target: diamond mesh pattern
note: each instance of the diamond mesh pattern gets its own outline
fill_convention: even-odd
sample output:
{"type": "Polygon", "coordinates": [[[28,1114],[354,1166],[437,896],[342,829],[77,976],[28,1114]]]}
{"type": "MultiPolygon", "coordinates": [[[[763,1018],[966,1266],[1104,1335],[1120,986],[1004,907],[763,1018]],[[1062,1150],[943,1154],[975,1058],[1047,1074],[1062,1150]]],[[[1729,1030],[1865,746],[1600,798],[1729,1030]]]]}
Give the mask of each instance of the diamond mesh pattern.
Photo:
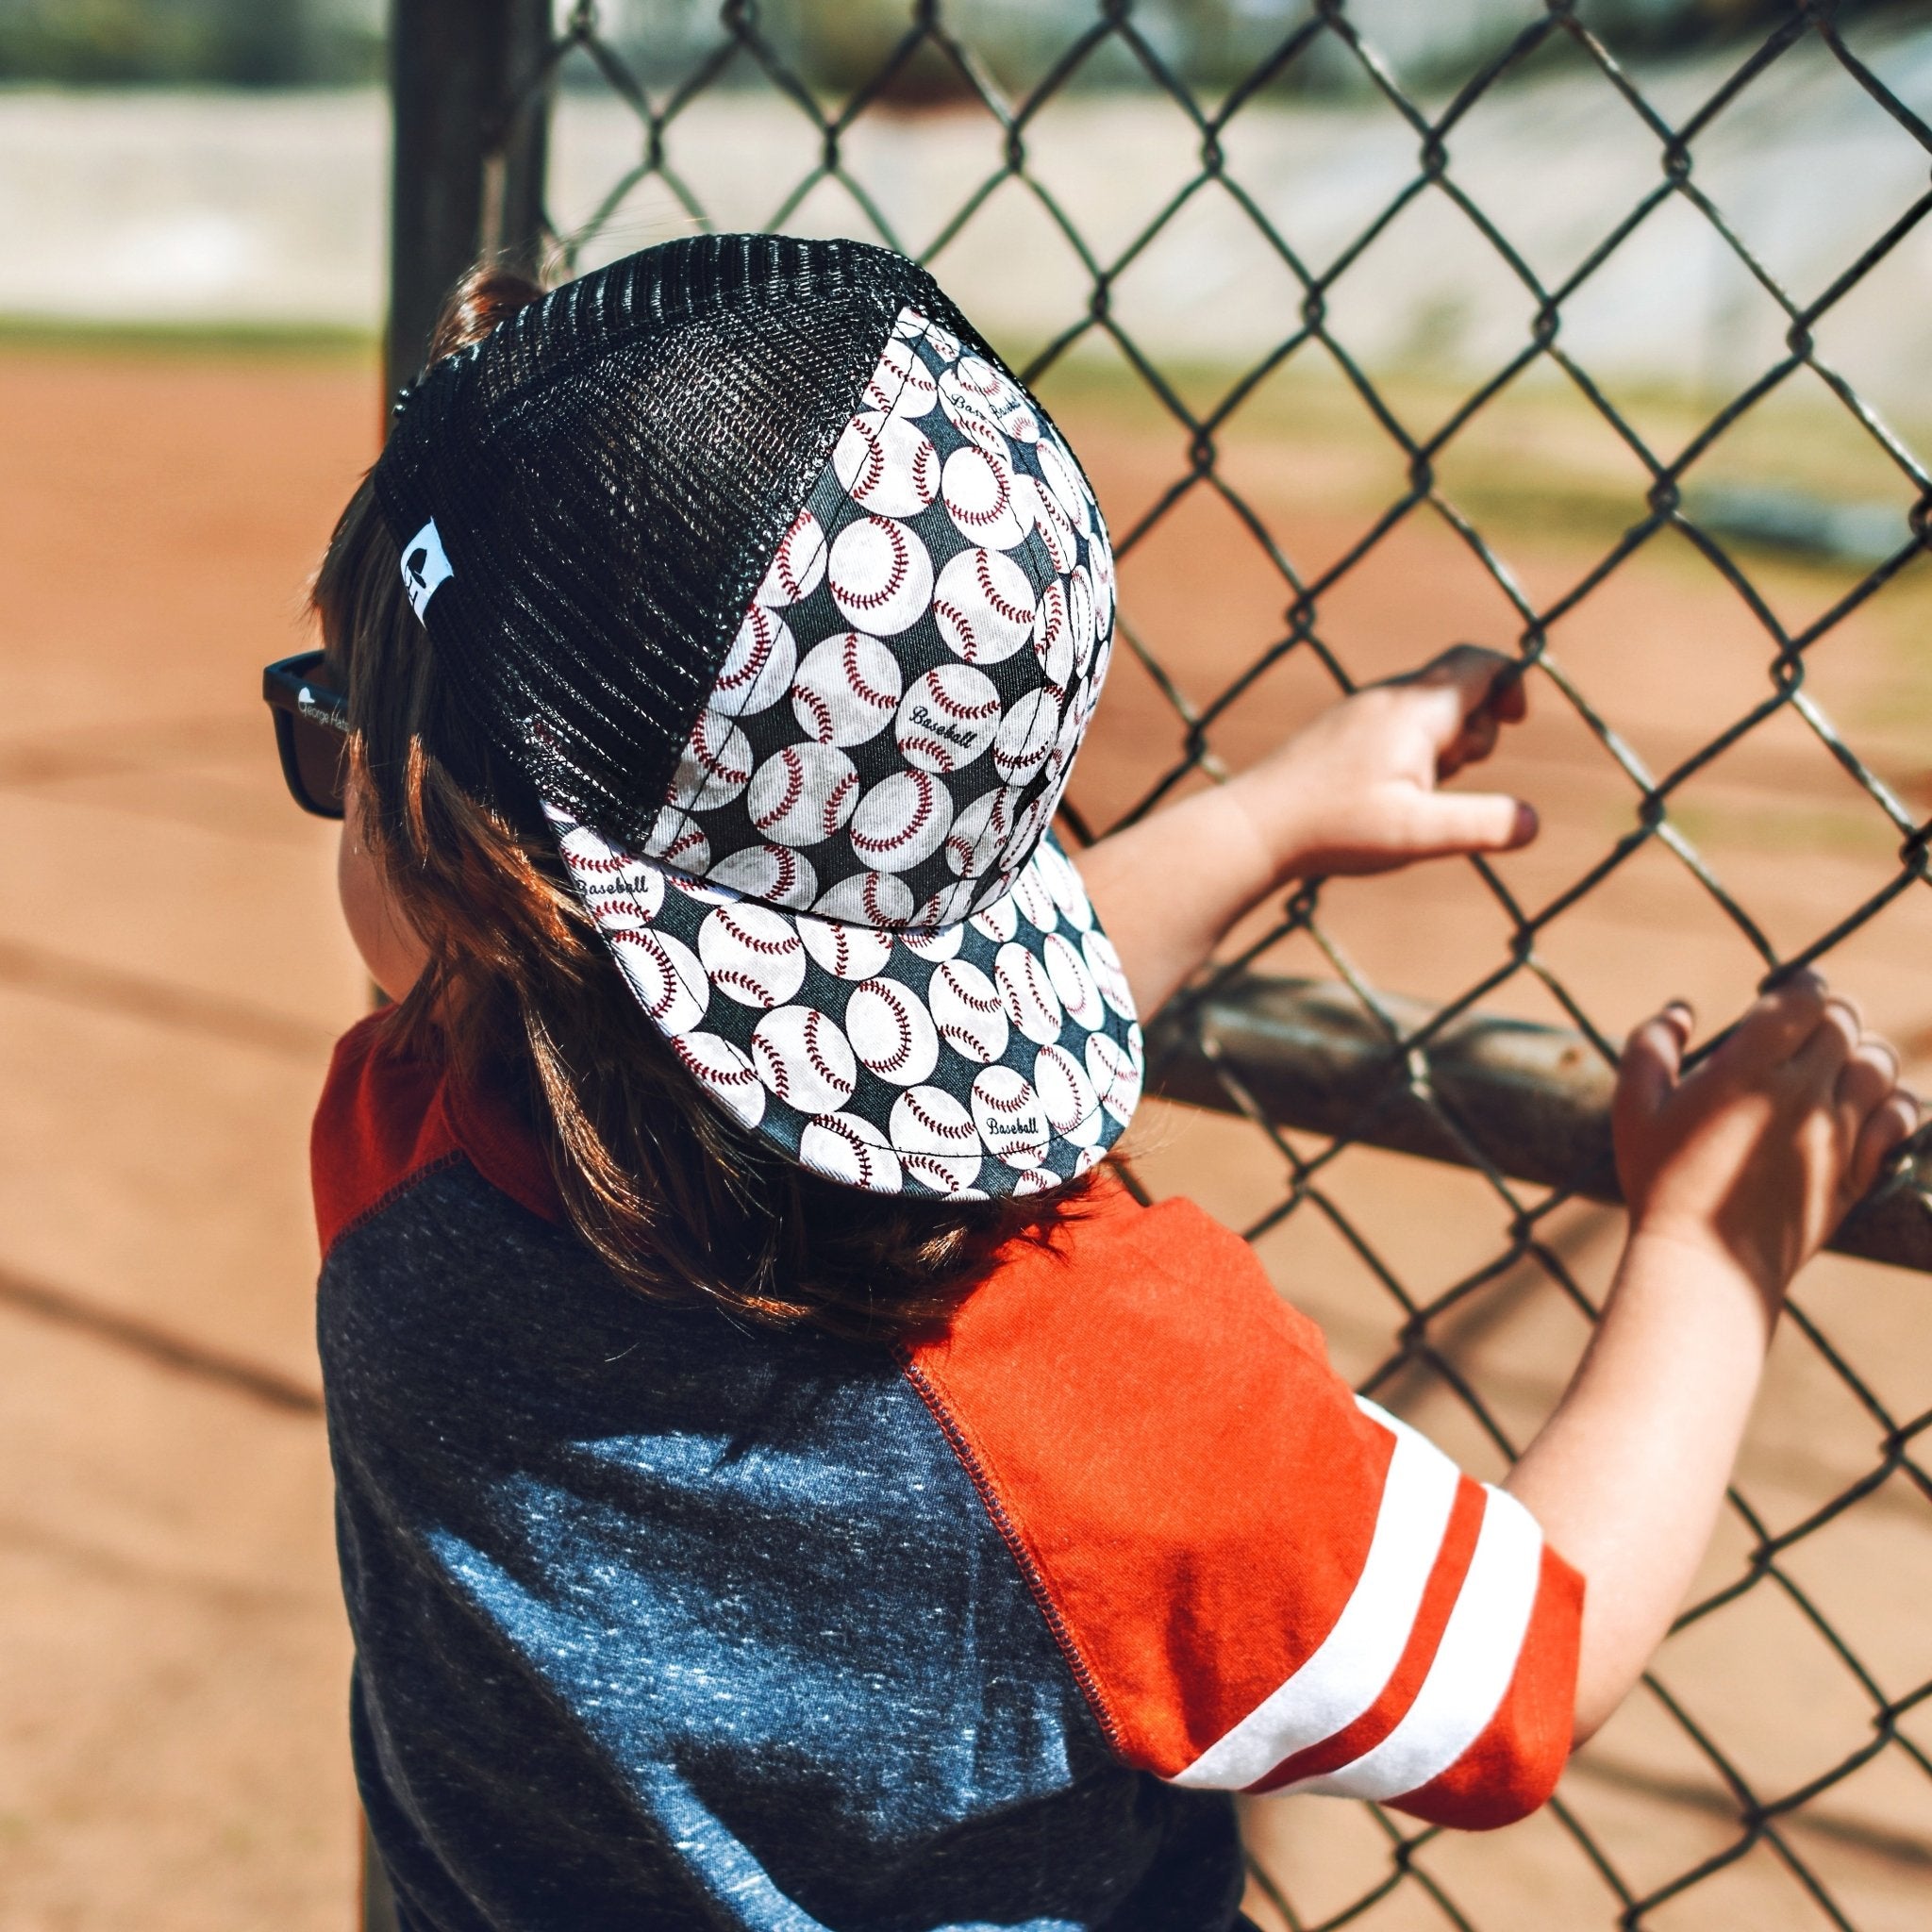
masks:
{"type": "MultiPolygon", "coordinates": [[[[1859,302],[1892,301],[1932,192],[1847,214],[1834,272],[1803,292],[1781,275],[1776,210],[1807,185],[1753,113],[1783,62],[1855,93],[1861,123],[1913,149],[1921,184],[1932,132],[1906,97],[1917,67],[1879,61],[1830,0],[1753,11],[1761,25],[1698,67],[1632,70],[1572,0],[1503,8],[1521,28],[1438,100],[1407,84],[1343,0],[1291,9],[1275,42],[1232,86],[1191,84],[1145,6],[1098,0],[1024,81],[1002,85],[965,5],[916,0],[857,83],[830,91],[788,61],[772,24],[751,0],[722,5],[676,79],[647,85],[591,0],[567,12],[523,110],[543,112],[559,66],[590,72],[635,116],[634,160],[582,219],[550,235],[563,269],[660,235],[610,237],[641,193],[711,225],[701,108],[728,85],[798,144],[796,177],[768,182],[764,226],[798,225],[836,189],[852,232],[920,252],[997,334],[957,249],[1020,222],[1058,239],[1074,298],[1018,369],[1037,387],[1099,351],[1179,461],[1130,479],[1053,399],[1108,506],[1122,564],[1119,686],[1140,665],[1135,728],[1091,830],[1147,809],[1179,786],[1214,780],[1252,703],[1299,675],[1307,697],[1381,673],[1351,647],[1353,597],[1416,568],[1418,532],[1484,588],[1575,769],[1600,776],[1598,828],[1561,847],[1561,877],[1474,861],[1445,891],[1489,953],[1433,1011],[1394,999],[1403,973],[1357,960],[1336,887],[1301,890],[1214,972],[1317,959],[1371,1018],[1474,1175],[1367,1155],[1352,1135],[1309,1137],[1271,1119],[1224,1067],[1225,1163],[1266,1177],[1239,1211],[1271,1260],[1288,1244],[1351,1276],[1352,1302],[1324,1309],[1342,1359],[1472,1461],[1503,1457],[1553,1392],[1532,1371],[1572,1357],[1599,1290],[1606,1219],[1569,1191],[1513,1183],[1429,1090],[1430,1041],[1481,1004],[1528,999],[1612,1056],[1578,921],[1614,899],[1661,908],[1610,963],[1632,978],[1699,942],[1740,949],[1748,979],[1846,957],[1923,898],[1929,827],[1839,724],[1834,668],[1874,610],[1907,619],[1932,491],[1925,461],[1821,346],[1859,302]],[[1793,451],[1776,410],[1804,391],[1896,508],[1850,547],[1862,560],[1798,599],[1775,542],[1735,533],[1703,479],[1793,451]],[[1745,889],[1702,828],[1740,755],[1826,764],[1868,861],[1848,897],[1774,905],[1762,865],[1745,889]],[[1599,178],[1629,187],[1580,254],[1556,263],[1492,208],[1575,192],[1564,125],[1543,129],[1548,170],[1476,189],[1486,117],[1525,73],[1564,58],[1580,100],[1620,103],[1628,170],[1606,151],[1599,178]],[[1363,351],[1357,291],[1419,221],[1455,224],[1467,285],[1503,283],[1524,323],[1491,353],[1484,337],[1421,406],[1391,355],[1363,351]],[[1186,273],[1161,252],[1208,208],[1233,211],[1278,296],[1280,336],[1241,372],[1204,376],[1140,330],[1146,284],[1186,273]],[[1301,241],[1253,156],[1260,110],[1318,71],[1399,124],[1407,158],[1355,204],[1313,210],[1301,241]],[[1768,342],[1762,363],[1712,407],[1660,403],[1619,373],[1613,291],[1678,275],[1692,244],[1733,291],[1721,345],[1768,342]],[[1169,118],[1174,175],[1152,206],[1081,211],[1041,158],[1088,65],[1105,58],[1169,118]],[[1203,511],[1237,532],[1282,619],[1244,663],[1165,647],[1141,613],[1158,605],[1164,543],[1203,511]],[[1317,406],[1291,390],[1275,414],[1277,442],[1320,453],[1320,410],[1347,407],[1374,500],[1344,529],[1297,532],[1231,452],[1243,427],[1311,362],[1339,378],[1317,406]],[[1714,584],[1760,648],[1733,676],[1693,651],[1677,690],[1657,690],[1657,663],[1569,643],[1670,555],[1703,597],[1714,584]],[[1538,381],[1564,399],[1557,424],[1630,498],[1620,528],[1576,533],[1557,566],[1514,556],[1507,499],[1560,496],[1564,456],[1546,439],[1515,448],[1510,487],[1471,462],[1538,381]],[[926,134],[895,120],[900,153],[981,132],[982,171],[958,180],[936,234],[897,234],[879,178],[857,158],[898,94],[938,77],[953,107],[926,134]],[[1455,1188],[1488,1203],[1488,1244],[1418,1233],[1455,1188]],[[1731,193],[1700,173],[1715,138],[1754,125],[1731,193]]],[[[1459,1840],[1375,1809],[1298,1800],[1251,1816],[1257,1919],[1285,1926],[1907,1925],[1918,1922],[1932,1849],[1932,1660],[1920,1605],[1932,1569],[1932,1360],[1912,1329],[1874,1314],[1921,1291],[1912,1281],[1840,1262],[1829,1294],[1799,1294],[1773,1374],[1794,1422],[1747,1459],[1695,1600],[1628,1712],[1576,1764],[1548,1813],[1500,1840],[1459,1840]]],[[[840,39],[830,3],[791,9],[806,35],[840,39]]],[[[1923,1020],[1932,991],[1898,995],[1923,1020]]]]}

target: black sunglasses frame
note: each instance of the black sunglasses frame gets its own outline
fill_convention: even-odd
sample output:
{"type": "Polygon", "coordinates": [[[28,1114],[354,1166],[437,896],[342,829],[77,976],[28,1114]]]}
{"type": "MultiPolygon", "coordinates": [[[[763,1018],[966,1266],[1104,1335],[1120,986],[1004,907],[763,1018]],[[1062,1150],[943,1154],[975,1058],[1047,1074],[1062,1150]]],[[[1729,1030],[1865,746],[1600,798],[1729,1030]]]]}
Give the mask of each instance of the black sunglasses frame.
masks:
{"type": "Polygon", "coordinates": [[[263,697],[271,708],[281,767],[291,796],[303,810],[318,817],[340,821],[344,815],[340,780],[332,795],[318,795],[305,775],[297,733],[305,725],[330,731],[340,737],[339,769],[345,760],[349,728],[347,698],[321,681],[325,654],[317,649],[273,662],[263,669],[263,697]]]}

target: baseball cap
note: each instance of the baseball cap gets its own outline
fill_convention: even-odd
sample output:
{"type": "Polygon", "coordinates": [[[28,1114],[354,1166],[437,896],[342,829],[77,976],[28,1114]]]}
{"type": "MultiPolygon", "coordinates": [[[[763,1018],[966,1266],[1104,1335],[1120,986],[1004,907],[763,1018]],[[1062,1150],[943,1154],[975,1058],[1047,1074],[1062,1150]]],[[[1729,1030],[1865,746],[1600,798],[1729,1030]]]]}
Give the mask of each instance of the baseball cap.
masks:
{"type": "Polygon", "coordinates": [[[1121,1134],[1140,1097],[1143,1046],[1127,981],[1052,824],[1098,696],[1112,640],[1114,567],[1103,519],[1079,464],[1045,412],[920,266],[890,251],[846,241],[694,237],[649,249],[561,287],[431,370],[401,398],[375,481],[411,604],[481,758],[460,775],[492,796],[537,800],[572,883],[636,998],[711,1100],[792,1159],[831,1179],[874,1192],[963,1196],[1035,1192],[1085,1173],[1121,1134]]]}

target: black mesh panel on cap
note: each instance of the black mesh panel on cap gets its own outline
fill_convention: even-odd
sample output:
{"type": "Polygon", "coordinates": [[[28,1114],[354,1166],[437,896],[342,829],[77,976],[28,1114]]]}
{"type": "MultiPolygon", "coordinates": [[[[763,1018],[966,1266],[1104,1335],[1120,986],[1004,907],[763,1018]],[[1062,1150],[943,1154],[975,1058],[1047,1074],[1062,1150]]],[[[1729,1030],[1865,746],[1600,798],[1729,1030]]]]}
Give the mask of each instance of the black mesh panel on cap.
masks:
{"type": "Polygon", "coordinates": [[[489,743],[539,793],[616,839],[647,838],[685,742],[772,554],[822,473],[902,307],[910,302],[976,344],[981,340],[917,263],[866,243],[765,236],[709,236],[665,243],[578,278],[511,317],[480,343],[438,363],[402,397],[375,480],[387,523],[407,558],[430,523],[447,570],[422,593],[420,610],[442,675],[489,743]]]}

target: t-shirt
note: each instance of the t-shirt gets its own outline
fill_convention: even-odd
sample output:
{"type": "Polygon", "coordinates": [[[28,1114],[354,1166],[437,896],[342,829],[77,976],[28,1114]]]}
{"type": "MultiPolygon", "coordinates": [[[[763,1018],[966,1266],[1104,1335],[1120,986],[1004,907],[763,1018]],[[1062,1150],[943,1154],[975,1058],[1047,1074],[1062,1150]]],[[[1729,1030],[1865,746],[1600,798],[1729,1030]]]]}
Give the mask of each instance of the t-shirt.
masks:
{"type": "Polygon", "coordinates": [[[1380,1799],[1450,1825],[1500,1825],[1545,1799],[1568,1753],[1582,1588],[1518,1502],[1473,1481],[1413,1430],[1354,1396],[1329,1367],[1318,1330],[1278,1298],[1245,1243],[1182,1199],[1145,1208],[1109,1181],[1050,1241],[1009,1248],[940,1339],[898,1349],[759,1326],[627,1291],[565,1222],[541,1148],[508,1106],[386,1050],[380,1015],[341,1042],[316,1121],[314,1182],[324,1251],[319,1316],[345,1594],[357,1649],[350,1710],[357,1772],[374,1834],[411,1932],[620,1928],[1104,1928],[1216,1932],[1236,1923],[1243,1877],[1230,1791],[1297,1790],[1380,1799]]]}

